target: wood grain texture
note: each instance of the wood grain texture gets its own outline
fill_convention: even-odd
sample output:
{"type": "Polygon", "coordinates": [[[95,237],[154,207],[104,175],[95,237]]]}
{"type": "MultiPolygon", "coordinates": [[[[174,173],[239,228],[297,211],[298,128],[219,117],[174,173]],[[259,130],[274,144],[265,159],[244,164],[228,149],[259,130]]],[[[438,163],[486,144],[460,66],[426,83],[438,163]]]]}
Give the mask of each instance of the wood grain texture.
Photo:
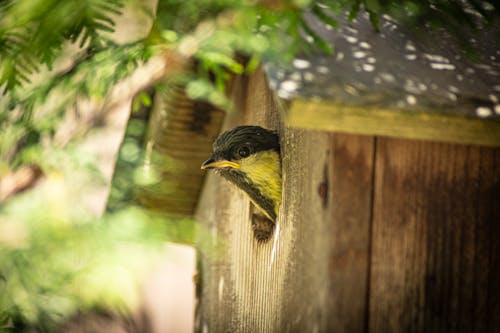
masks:
{"type": "Polygon", "coordinates": [[[412,24],[394,17],[382,16],[378,18],[378,28],[374,29],[367,8],[361,8],[355,20],[350,20],[346,12],[339,13],[324,8],[326,15],[334,18],[340,27],[334,29],[312,12],[305,11],[303,17],[309,27],[329,45],[334,46],[335,53],[301,52],[292,63],[296,66],[289,66],[283,62],[267,63],[266,67],[271,84],[281,97],[289,99],[299,98],[334,102],[338,104],[367,109],[375,107],[396,110],[400,113],[410,115],[417,111],[429,114],[446,114],[480,119],[489,118],[500,120],[500,114],[494,110],[500,106],[498,102],[498,47],[491,41],[497,41],[500,30],[498,22],[486,25],[476,31],[464,25],[460,33],[461,40],[474,40],[475,57],[466,56],[463,43],[444,29],[436,29],[429,33],[429,28],[423,24],[412,24]]]}
{"type": "Polygon", "coordinates": [[[203,181],[203,175],[200,171],[200,165],[207,157],[211,151],[211,143],[217,136],[225,116],[224,112],[205,103],[194,101],[187,97],[183,87],[171,85],[163,92],[156,95],[154,105],[148,125],[147,136],[145,144],[146,148],[143,170],[154,169],[160,176],[160,181],[140,187],[137,194],[140,204],[146,207],[173,215],[180,215],[193,216],[203,181]]]}
{"type": "Polygon", "coordinates": [[[370,290],[369,332],[499,332],[499,248],[500,230],[498,223],[500,216],[498,207],[500,195],[500,149],[382,138],[377,140],[376,160],[370,290]]]}
{"type": "Polygon", "coordinates": [[[461,115],[436,114],[423,111],[404,112],[393,109],[348,106],[325,101],[314,101],[302,99],[294,99],[287,116],[287,120],[291,126],[313,129],[345,132],[353,134],[378,135],[415,139],[492,146],[500,146],[500,122],[496,119],[490,119],[468,118],[461,115]]]}
{"type": "Polygon", "coordinates": [[[202,225],[200,262],[202,279],[197,324],[197,332],[498,332],[500,327],[500,209],[500,149],[443,143],[324,132],[289,127],[283,124],[277,106],[265,84],[265,77],[259,72],[247,78],[240,78],[233,90],[238,111],[227,116],[224,129],[243,124],[255,124],[277,130],[281,137],[283,177],[283,199],[275,232],[269,242],[259,243],[254,239],[250,219],[254,208],[242,192],[217,175],[208,175],[196,216],[202,225]]]}
{"type": "Polygon", "coordinates": [[[283,200],[274,234],[268,242],[257,242],[253,235],[250,218],[254,208],[243,194],[231,184],[216,175],[209,175],[201,197],[197,218],[209,231],[211,238],[222,244],[221,256],[214,256],[212,251],[202,250],[201,259],[203,282],[201,288],[200,309],[197,316],[197,331],[215,332],[325,332],[327,318],[328,254],[328,239],[314,236],[328,234],[328,226],[325,222],[331,214],[324,206],[322,197],[318,193],[318,186],[323,182],[329,136],[325,133],[284,128],[280,122],[280,116],[269,91],[261,88],[266,86],[264,75],[260,72],[241,82],[245,94],[236,88],[232,91],[239,96],[236,105],[241,107],[241,113],[231,115],[227,118],[225,128],[241,124],[255,124],[280,131],[281,137],[284,187],[283,200]]]}
{"type": "Polygon", "coordinates": [[[329,201],[332,206],[332,214],[328,221],[331,229],[330,244],[329,279],[330,286],[329,293],[330,306],[327,332],[365,332],[367,323],[364,319],[367,313],[368,307],[367,301],[368,291],[370,239],[370,231],[372,204],[373,168],[374,152],[374,138],[369,136],[363,136],[340,134],[331,134],[331,150],[329,156],[330,164],[326,176],[330,180],[329,201]]]}

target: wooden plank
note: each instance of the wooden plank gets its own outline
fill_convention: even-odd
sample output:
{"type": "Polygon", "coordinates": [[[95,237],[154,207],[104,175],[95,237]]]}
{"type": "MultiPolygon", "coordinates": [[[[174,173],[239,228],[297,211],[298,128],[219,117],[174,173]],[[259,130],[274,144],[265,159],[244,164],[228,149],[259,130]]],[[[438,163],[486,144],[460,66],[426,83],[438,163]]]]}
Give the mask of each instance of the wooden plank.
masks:
{"type": "Polygon", "coordinates": [[[152,178],[159,174],[158,180],[139,187],[135,192],[141,205],[148,208],[174,215],[193,216],[203,181],[203,175],[198,168],[211,152],[211,143],[217,136],[225,116],[224,112],[207,104],[190,100],[186,95],[182,86],[174,86],[164,92],[155,96],[154,105],[148,125],[143,169],[145,174],[151,170],[152,178]]]}
{"type": "MultiPolygon", "coordinates": [[[[202,279],[200,305],[197,317],[197,331],[203,332],[325,332],[327,319],[328,263],[329,254],[328,233],[328,219],[332,214],[330,205],[324,206],[323,197],[318,194],[318,188],[324,180],[324,171],[327,160],[330,135],[326,133],[283,128],[270,91],[266,87],[263,73],[259,72],[242,82],[246,92],[236,102],[244,111],[240,119],[234,114],[228,117],[225,128],[240,124],[256,124],[279,130],[281,136],[284,190],[283,201],[274,234],[268,242],[259,242],[254,239],[250,220],[253,209],[247,198],[235,187],[217,175],[209,175],[203,191],[197,216],[199,221],[209,230],[209,238],[224,245],[219,256],[211,255],[212,251],[202,249],[201,260],[202,279]]],[[[207,233],[202,233],[202,240],[207,241],[207,233]]]]}
{"type": "Polygon", "coordinates": [[[403,112],[396,110],[349,106],[336,104],[325,101],[316,101],[301,99],[293,99],[287,117],[288,125],[297,127],[322,130],[345,132],[355,134],[378,135],[406,138],[480,145],[491,146],[500,146],[500,121],[493,119],[468,118],[460,116],[419,112],[403,112]]]}
{"type": "Polygon", "coordinates": [[[373,177],[374,138],[369,136],[361,136],[341,134],[332,134],[331,149],[329,156],[330,165],[326,179],[330,179],[328,192],[329,196],[328,200],[332,206],[332,214],[329,221],[331,226],[330,243],[329,284],[329,301],[328,332],[346,332],[353,333],[366,331],[366,317],[368,309],[367,300],[368,290],[371,213],[373,177]]]}
{"type": "Polygon", "coordinates": [[[498,199],[500,195],[500,150],[491,148],[380,138],[376,147],[376,161],[370,291],[369,332],[498,332],[500,290],[498,286],[500,259],[498,243],[500,237],[498,199]]]}
{"type": "Polygon", "coordinates": [[[324,332],[329,319],[328,307],[329,297],[328,293],[329,283],[329,250],[330,246],[329,235],[330,226],[328,222],[332,215],[331,195],[325,202],[323,187],[329,187],[328,180],[325,176],[325,170],[329,163],[329,146],[331,138],[327,133],[286,128],[284,132],[283,159],[283,171],[284,189],[282,209],[283,230],[290,230],[292,238],[279,241],[293,244],[290,250],[290,258],[282,263],[286,271],[284,292],[280,306],[282,310],[282,326],[274,332],[324,332]]]}
{"type": "Polygon", "coordinates": [[[478,182],[479,188],[484,190],[478,191],[477,202],[481,204],[481,209],[477,209],[477,219],[483,222],[477,226],[477,238],[476,243],[477,249],[475,258],[480,264],[476,266],[475,277],[478,285],[487,290],[488,294],[475,296],[481,299],[481,306],[477,306],[474,310],[474,317],[476,320],[476,332],[480,332],[481,327],[480,323],[484,323],[484,327],[486,327],[488,332],[500,332],[500,229],[500,150],[491,151],[490,149],[482,148],[480,161],[478,182]]]}

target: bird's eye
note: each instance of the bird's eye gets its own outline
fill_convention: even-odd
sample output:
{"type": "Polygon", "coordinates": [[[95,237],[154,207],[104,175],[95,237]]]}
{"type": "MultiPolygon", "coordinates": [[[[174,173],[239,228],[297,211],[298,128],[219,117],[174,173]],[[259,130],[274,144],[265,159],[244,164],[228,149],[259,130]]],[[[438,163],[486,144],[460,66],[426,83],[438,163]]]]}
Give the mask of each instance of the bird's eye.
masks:
{"type": "Polygon", "coordinates": [[[243,158],[248,157],[251,153],[251,148],[249,146],[245,145],[238,148],[237,153],[237,154],[239,158],[243,158]]]}

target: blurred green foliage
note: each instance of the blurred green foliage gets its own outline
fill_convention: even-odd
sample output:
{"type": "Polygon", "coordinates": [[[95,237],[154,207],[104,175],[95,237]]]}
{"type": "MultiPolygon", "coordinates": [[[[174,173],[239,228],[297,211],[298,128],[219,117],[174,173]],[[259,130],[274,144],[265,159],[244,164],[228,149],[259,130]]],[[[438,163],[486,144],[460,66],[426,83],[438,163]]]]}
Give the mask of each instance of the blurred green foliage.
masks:
{"type": "MultiPolygon", "coordinates": [[[[130,121],[128,135],[121,152],[132,176],[111,192],[108,213],[100,218],[85,206],[85,188],[102,181],[95,157],[78,144],[79,136],[72,137],[69,143],[56,140],[57,133],[78,99],[83,97],[102,101],[119,81],[131,75],[140,64],[168,49],[175,49],[197,60],[194,72],[182,78],[191,97],[208,100],[224,108],[230,108],[223,92],[231,73],[240,74],[254,70],[262,59],[288,63],[298,51],[333,52],[332,46],[321,40],[302,18],[302,13],[307,10],[332,27],[339,25],[331,14],[347,11],[352,20],[363,7],[368,11],[376,29],[379,15],[388,13],[408,24],[420,25],[424,20],[459,33],[465,25],[474,28],[497,19],[500,9],[496,1],[454,1],[434,0],[412,1],[378,0],[289,0],[242,1],[238,0],[159,0],[153,11],[138,0],[0,0],[0,179],[24,165],[38,165],[44,176],[34,187],[0,203],[0,330],[17,332],[31,326],[49,332],[59,323],[77,311],[99,308],[127,311],[137,304],[136,283],[149,261],[155,257],[163,241],[170,238],[190,241],[195,230],[189,221],[180,224],[142,210],[128,201],[130,180],[150,185],[156,179],[143,174],[136,164],[143,152],[140,139],[145,127],[141,122],[130,121]],[[152,19],[152,27],[144,37],[124,44],[113,39],[114,24],[125,6],[131,4],[142,9],[152,19]],[[241,54],[248,60],[242,63],[241,54]]],[[[134,109],[152,104],[149,96],[141,93],[134,103],[134,109]]]]}
{"type": "Polygon", "coordinates": [[[11,89],[20,84],[29,80],[28,75],[41,63],[50,67],[59,55],[66,40],[74,41],[79,40],[81,46],[88,44],[89,49],[99,49],[108,42],[107,38],[101,33],[113,31],[113,25],[112,14],[119,14],[122,7],[122,0],[88,0],[84,1],[74,0],[63,1],[53,0],[40,1],[34,0],[4,1],[0,2],[0,56],[2,60],[0,82],[7,84],[7,89],[11,89]]]}
{"type": "Polygon", "coordinates": [[[32,147],[23,151],[23,160],[32,164],[36,163],[44,169],[44,176],[32,190],[16,195],[0,208],[0,329],[17,332],[31,326],[41,331],[52,332],[56,324],[77,311],[96,309],[105,309],[126,314],[139,305],[138,283],[142,275],[146,274],[152,262],[158,257],[163,242],[178,236],[171,231],[188,237],[193,234],[192,225],[183,223],[183,230],[175,229],[161,217],[152,215],[132,205],[101,217],[97,217],[86,201],[95,185],[102,185],[102,178],[96,168],[96,158],[79,145],[71,144],[61,149],[52,145],[32,147]]]}

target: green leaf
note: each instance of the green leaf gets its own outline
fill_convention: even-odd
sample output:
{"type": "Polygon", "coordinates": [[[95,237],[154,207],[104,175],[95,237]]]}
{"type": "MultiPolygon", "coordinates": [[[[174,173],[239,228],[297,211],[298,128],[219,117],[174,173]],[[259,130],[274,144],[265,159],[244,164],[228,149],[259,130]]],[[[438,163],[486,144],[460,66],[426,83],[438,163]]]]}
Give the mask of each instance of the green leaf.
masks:
{"type": "Polygon", "coordinates": [[[151,107],[152,103],[151,97],[148,93],[144,92],[141,92],[140,95],[141,101],[143,105],[147,107],[151,107]]]}
{"type": "Polygon", "coordinates": [[[206,79],[196,79],[187,83],[186,92],[189,97],[196,100],[203,100],[208,102],[225,110],[229,110],[231,104],[230,102],[223,92],[219,91],[213,83],[206,79]]]}
{"type": "Polygon", "coordinates": [[[338,22],[334,19],[329,16],[316,4],[312,7],[312,12],[321,20],[325,23],[334,28],[338,27],[338,22]]]}
{"type": "Polygon", "coordinates": [[[309,27],[305,21],[302,21],[302,27],[309,37],[310,36],[313,40],[314,44],[316,45],[327,54],[333,54],[333,49],[332,45],[327,42],[323,39],[313,30],[309,27]]]}
{"type": "Polygon", "coordinates": [[[364,0],[365,7],[369,12],[378,13],[381,11],[381,5],[379,1],[377,0],[364,0]]]}
{"type": "Polygon", "coordinates": [[[349,21],[353,21],[358,15],[360,10],[361,0],[354,0],[351,6],[349,13],[349,18],[348,16],[349,21]]]}
{"type": "Polygon", "coordinates": [[[232,72],[236,74],[241,74],[244,72],[244,68],[241,64],[236,61],[231,57],[225,54],[216,52],[212,52],[200,51],[197,55],[200,60],[209,64],[216,64],[224,66],[232,72]]]}
{"type": "Polygon", "coordinates": [[[381,31],[380,30],[379,14],[371,11],[369,13],[369,18],[372,25],[377,32],[381,31]]]}

